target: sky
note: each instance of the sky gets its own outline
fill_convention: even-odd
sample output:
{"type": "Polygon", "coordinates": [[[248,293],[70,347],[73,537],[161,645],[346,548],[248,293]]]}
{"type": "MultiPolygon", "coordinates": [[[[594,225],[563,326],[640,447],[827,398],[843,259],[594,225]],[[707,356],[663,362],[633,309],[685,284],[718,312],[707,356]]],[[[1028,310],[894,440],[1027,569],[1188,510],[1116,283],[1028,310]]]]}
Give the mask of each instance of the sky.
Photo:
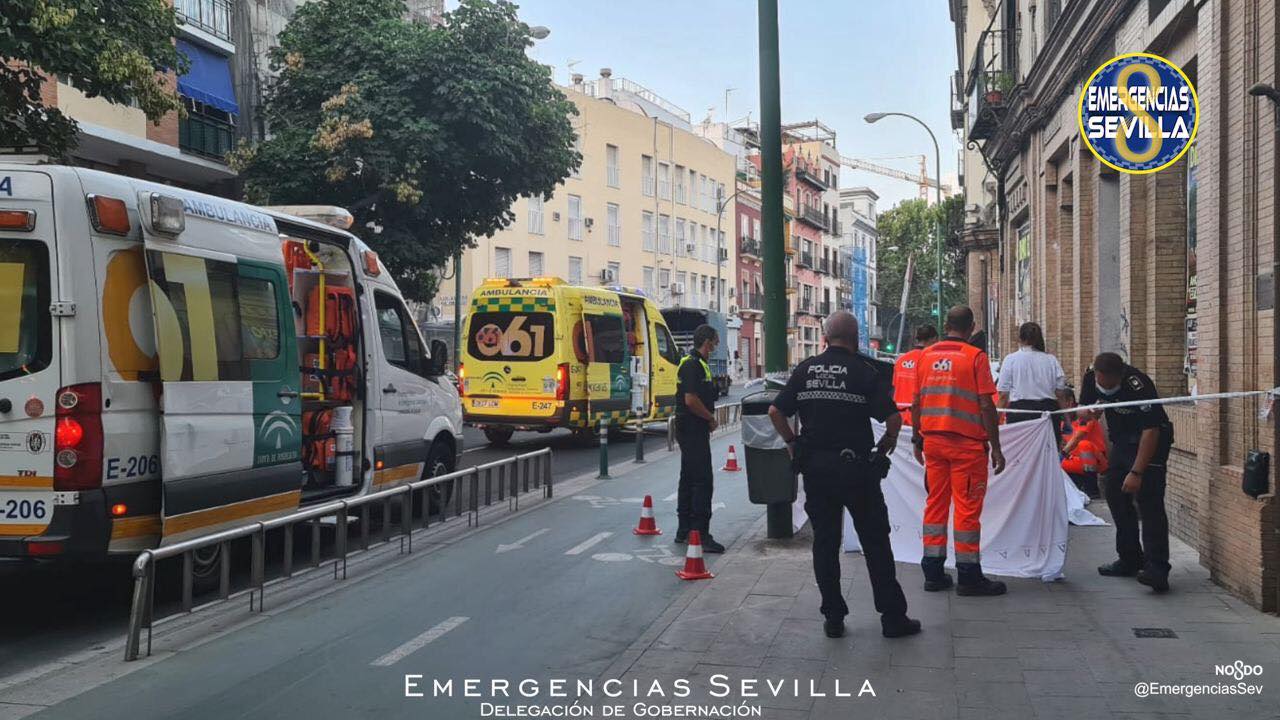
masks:
{"type": "MultiPolygon", "coordinates": [[[[861,119],[868,113],[896,111],[917,115],[929,125],[940,142],[943,180],[954,176],[959,144],[949,126],[949,81],[956,65],[954,33],[945,0],[779,0],[782,114],[784,124],[817,118],[836,131],[840,153],[918,174],[920,153],[928,153],[929,175],[934,175],[933,145],[924,129],[908,119],[890,117],[870,126],[861,119]]],[[[614,77],[635,81],[688,111],[696,124],[711,111],[717,123],[725,118],[725,90],[730,87],[727,118],[759,120],[757,5],[753,0],[516,0],[525,23],[549,27],[551,36],[536,43],[530,56],[553,67],[556,81],[568,85],[569,63],[588,80],[597,78],[601,67],[611,67],[614,77]]],[[[845,168],[840,186],[867,185],[880,194],[880,210],[918,195],[918,184],[845,168]]]]}

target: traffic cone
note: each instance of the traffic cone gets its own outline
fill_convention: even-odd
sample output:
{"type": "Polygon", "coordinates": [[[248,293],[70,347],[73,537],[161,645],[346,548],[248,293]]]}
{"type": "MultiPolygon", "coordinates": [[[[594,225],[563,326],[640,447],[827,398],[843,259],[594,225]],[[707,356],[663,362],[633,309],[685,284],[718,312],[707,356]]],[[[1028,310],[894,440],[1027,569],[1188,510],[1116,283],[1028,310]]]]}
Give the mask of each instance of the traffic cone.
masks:
{"type": "Polygon", "coordinates": [[[661,535],[662,531],[657,527],[653,510],[653,504],[651,496],[647,495],[644,498],[639,523],[637,527],[632,530],[635,535],[661,535]]]}
{"type": "Polygon", "coordinates": [[[704,563],[700,531],[691,529],[688,538],[685,567],[675,573],[680,579],[688,580],[712,579],[714,575],[707,571],[704,563]]]}
{"type": "Polygon", "coordinates": [[[728,451],[728,458],[726,463],[722,470],[722,471],[733,472],[741,471],[737,461],[735,447],[731,445],[728,451]]]}

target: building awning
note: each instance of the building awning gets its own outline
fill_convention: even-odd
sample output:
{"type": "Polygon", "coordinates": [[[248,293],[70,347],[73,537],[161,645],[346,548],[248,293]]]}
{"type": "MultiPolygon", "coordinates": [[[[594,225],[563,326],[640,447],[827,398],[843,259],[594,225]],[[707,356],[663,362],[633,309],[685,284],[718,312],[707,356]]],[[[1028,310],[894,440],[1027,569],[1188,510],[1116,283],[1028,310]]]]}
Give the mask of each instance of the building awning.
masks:
{"type": "Polygon", "coordinates": [[[178,78],[178,89],[181,94],[230,114],[238,114],[238,106],[236,102],[228,59],[224,56],[182,39],[177,39],[177,50],[189,58],[189,71],[178,78]]]}

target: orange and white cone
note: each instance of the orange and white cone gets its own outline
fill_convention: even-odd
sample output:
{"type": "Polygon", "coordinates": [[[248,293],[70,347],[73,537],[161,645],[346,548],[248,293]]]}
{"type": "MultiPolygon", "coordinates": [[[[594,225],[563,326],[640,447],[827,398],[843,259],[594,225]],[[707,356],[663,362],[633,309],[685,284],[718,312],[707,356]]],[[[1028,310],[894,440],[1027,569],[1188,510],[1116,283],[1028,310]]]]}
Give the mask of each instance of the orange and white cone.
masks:
{"type": "Polygon", "coordinates": [[[637,527],[632,530],[635,535],[662,535],[661,530],[657,527],[653,509],[653,504],[651,496],[647,495],[644,498],[639,523],[637,527]]]}
{"type": "Polygon", "coordinates": [[[735,448],[732,444],[729,448],[727,461],[725,465],[722,469],[722,471],[733,472],[741,471],[737,461],[735,448]]]}
{"type": "Polygon", "coordinates": [[[704,563],[700,532],[696,530],[690,530],[688,538],[685,566],[682,570],[676,571],[676,575],[683,580],[691,580],[710,579],[715,576],[707,570],[704,563]]]}

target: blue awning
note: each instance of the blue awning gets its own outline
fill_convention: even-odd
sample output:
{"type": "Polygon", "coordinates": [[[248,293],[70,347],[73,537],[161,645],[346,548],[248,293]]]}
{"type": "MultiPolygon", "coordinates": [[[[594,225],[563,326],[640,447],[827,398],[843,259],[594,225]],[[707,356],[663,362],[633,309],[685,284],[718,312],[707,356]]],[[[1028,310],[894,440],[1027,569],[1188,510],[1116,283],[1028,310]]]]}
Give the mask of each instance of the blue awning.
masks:
{"type": "Polygon", "coordinates": [[[178,89],[181,94],[230,114],[238,114],[238,109],[233,88],[228,58],[182,39],[177,39],[177,50],[189,58],[189,71],[178,79],[178,89]]]}

